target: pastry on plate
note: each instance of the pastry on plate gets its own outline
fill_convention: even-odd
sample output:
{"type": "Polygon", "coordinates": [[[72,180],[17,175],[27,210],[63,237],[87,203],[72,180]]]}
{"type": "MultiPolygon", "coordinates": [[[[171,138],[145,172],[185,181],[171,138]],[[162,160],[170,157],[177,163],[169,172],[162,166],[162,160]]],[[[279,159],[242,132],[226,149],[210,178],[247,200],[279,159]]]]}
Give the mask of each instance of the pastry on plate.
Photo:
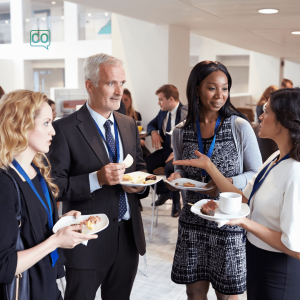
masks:
{"type": "Polygon", "coordinates": [[[212,200],[209,201],[201,207],[201,212],[206,215],[213,216],[215,215],[215,212],[218,207],[218,205],[212,200]]]}
{"type": "Polygon", "coordinates": [[[145,180],[146,181],[154,180],[154,181],[158,178],[154,175],[150,175],[146,177],[145,180]]]}
{"type": "Polygon", "coordinates": [[[195,187],[195,184],[193,184],[189,182],[185,183],[183,183],[183,186],[186,187],[195,187]]]}
{"type": "Polygon", "coordinates": [[[131,180],[131,176],[129,175],[125,175],[127,174],[123,175],[123,181],[130,181],[131,180]]]}

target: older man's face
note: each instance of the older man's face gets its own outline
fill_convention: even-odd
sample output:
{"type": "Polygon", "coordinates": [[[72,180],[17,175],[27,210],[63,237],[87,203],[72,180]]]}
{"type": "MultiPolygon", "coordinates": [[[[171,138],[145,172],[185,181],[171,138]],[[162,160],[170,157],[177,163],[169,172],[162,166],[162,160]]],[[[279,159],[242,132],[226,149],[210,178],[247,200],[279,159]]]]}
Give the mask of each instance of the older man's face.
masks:
{"type": "Polygon", "coordinates": [[[94,93],[92,99],[91,97],[92,106],[99,108],[102,112],[110,112],[119,109],[123,93],[124,85],[126,81],[124,68],[120,65],[108,65],[104,66],[101,66],[99,70],[100,79],[98,83],[98,87],[95,87],[94,93]]]}

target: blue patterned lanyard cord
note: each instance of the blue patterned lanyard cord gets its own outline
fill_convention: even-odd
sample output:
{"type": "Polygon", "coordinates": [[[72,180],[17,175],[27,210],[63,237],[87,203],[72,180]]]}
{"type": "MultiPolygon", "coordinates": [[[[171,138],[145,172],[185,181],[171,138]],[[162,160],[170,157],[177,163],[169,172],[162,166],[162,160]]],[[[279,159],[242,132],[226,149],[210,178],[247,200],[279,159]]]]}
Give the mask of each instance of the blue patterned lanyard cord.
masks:
{"type": "MultiPolygon", "coordinates": [[[[248,206],[250,206],[250,203],[253,196],[255,194],[262,184],[272,169],[276,166],[281,162],[285,160],[290,158],[289,154],[287,154],[267,171],[267,169],[274,160],[278,158],[276,157],[267,165],[264,168],[258,175],[255,180],[252,191],[248,200],[248,206]],[[266,174],[266,170],[267,172],[266,174]]],[[[244,234],[244,241],[246,237],[245,233],[245,230],[243,230],[244,234]]]]}
{"type": "MultiPolygon", "coordinates": [[[[32,163],[33,168],[35,169],[38,175],[39,181],[43,191],[46,200],[48,205],[48,208],[46,205],[39,194],[34,185],[24,170],[16,160],[12,160],[14,161],[12,163],[17,170],[25,179],[45,209],[47,214],[48,222],[48,226],[51,233],[53,226],[52,212],[52,208],[48,188],[45,181],[38,168],[32,163]]],[[[54,251],[50,253],[52,263],[52,267],[54,267],[57,260],[59,256],[56,248],[54,251]]]]}
{"type": "MultiPolygon", "coordinates": [[[[105,142],[106,143],[109,154],[109,158],[111,163],[119,163],[120,157],[120,153],[119,140],[117,126],[116,122],[114,122],[114,126],[115,138],[114,138],[112,133],[111,130],[112,121],[108,120],[104,123],[106,138],[104,136],[95,120],[94,120],[98,130],[102,138],[105,142]]],[[[119,220],[123,218],[127,210],[126,200],[125,195],[125,193],[121,186],[118,186],[119,191],[120,195],[119,202],[119,220]]]]}
{"type": "MultiPolygon", "coordinates": [[[[214,133],[214,137],[207,154],[207,155],[210,159],[213,152],[215,146],[216,136],[217,131],[221,122],[222,118],[223,117],[219,116],[216,122],[214,133]]],[[[197,131],[197,135],[199,150],[200,153],[205,154],[204,152],[202,138],[200,127],[199,117],[198,119],[197,117],[196,125],[197,131]]],[[[207,173],[206,170],[202,169],[202,175],[201,177],[203,183],[204,181],[207,173]]]]}

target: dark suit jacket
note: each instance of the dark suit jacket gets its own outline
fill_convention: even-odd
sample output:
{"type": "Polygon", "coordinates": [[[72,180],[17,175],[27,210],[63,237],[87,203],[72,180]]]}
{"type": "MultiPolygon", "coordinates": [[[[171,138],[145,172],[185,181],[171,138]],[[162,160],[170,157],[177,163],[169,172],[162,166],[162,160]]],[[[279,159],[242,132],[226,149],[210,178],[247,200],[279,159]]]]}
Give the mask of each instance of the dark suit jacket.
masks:
{"type": "MultiPolygon", "coordinates": [[[[2,294],[2,287],[1,283],[11,283],[14,277],[17,264],[17,253],[15,248],[18,232],[18,223],[16,219],[16,205],[18,197],[17,192],[12,180],[5,174],[0,171],[0,242],[0,299],[7,299],[2,294]]],[[[26,250],[39,244],[45,240],[43,228],[37,214],[39,213],[36,207],[36,196],[28,184],[21,179],[14,169],[8,168],[9,173],[14,176],[20,188],[22,212],[21,223],[21,236],[26,250]]],[[[30,291],[31,295],[30,299],[34,300],[47,299],[47,277],[44,259],[49,259],[49,256],[39,261],[29,269],[30,281],[30,291]]],[[[64,277],[63,263],[65,259],[61,249],[57,249],[59,256],[57,263],[57,277],[64,277]]],[[[50,190],[49,192],[53,209],[54,225],[58,220],[58,215],[56,202],[50,190]]]]}
{"type": "MultiPolygon", "coordinates": [[[[160,110],[157,116],[151,121],[149,123],[147,126],[147,131],[151,136],[151,131],[155,130],[155,131],[159,130],[159,133],[163,140],[163,141],[165,140],[165,136],[163,132],[162,127],[163,121],[166,116],[168,112],[169,111],[162,111],[160,110]]],[[[181,120],[181,110],[183,106],[184,105],[180,102],[177,110],[175,122],[175,127],[181,120]]],[[[163,146],[165,144],[162,144],[162,148],[163,146]]]]}
{"type": "MultiPolygon", "coordinates": [[[[84,269],[96,269],[111,264],[117,250],[118,230],[119,192],[117,186],[104,186],[90,194],[89,174],[100,169],[111,162],[110,161],[101,137],[91,116],[85,104],[81,109],[67,117],[54,122],[53,126],[56,132],[50,148],[49,157],[55,182],[61,191],[58,200],[63,202],[63,212],[78,210],[84,215],[88,214],[103,213],[107,215],[109,220],[109,227],[98,233],[98,239],[89,241],[87,246],[79,245],[73,249],[64,251],[67,259],[66,265],[71,268],[84,269]]],[[[142,158],[138,129],[133,119],[118,113],[114,111],[114,116],[119,130],[124,152],[124,159],[128,153],[133,157],[134,163],[130,168],[126,169],[126,173],[137,171],[146,171],[146,165],[142,158]]],[[[137,199],[147,197],[149,189],[142,194],[127,194],[129,203],[135,241],[138,251],[142,256],[145,252],[145,240],[142,221],[137,199]]]]}

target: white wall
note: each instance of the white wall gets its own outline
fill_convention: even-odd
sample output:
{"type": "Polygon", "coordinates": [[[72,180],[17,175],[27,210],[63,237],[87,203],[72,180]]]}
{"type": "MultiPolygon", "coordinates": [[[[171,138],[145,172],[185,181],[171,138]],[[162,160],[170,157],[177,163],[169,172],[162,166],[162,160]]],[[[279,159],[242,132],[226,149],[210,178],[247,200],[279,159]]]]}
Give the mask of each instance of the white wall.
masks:
{"type": "MultiPolygon", "coordinates": [[[[175,26],[159,25],[154,24],[119,15],[112,14],[112,51],[113,55],[123,60],[127,80],[126,87],[131,91],[132,95],[134,108],[141,113],[143,121],[143,127],[146,128],[147,124],[156,116],[160,109],[155,91],[164,84],[173,84],[178,87],[181,101],[186,104],[185,94],[186,84],[188,78],[189,68],[189,31],[175,26]]],[[[152,150],[150,138],[146,138],[146,146],[152,150]]]]}
{"type": "Polygon", "coordinates": [[[157,98],[155,91],[162,85],[168,83],[168,26],[159,26],[154,24],[133,19],[128,17],[112,14],[112,54],[117,57],[123,60],[127,82],[125,86],[131,91],[132,95],[134,108],[142,115],[144,128],[147,126],[148,122],[156,116],[159,110],[157,98]]]}
{"type": "Polygon", "coordinates": [[[300,64],[294,63],[287,60],[285,60],[284,71],[283,77],[289,79],[293,81],[294,87],[300,87],[300,64]]]}
{"type": "Polygon", "coordinates": [[[277,58],[263,54],[252,51],[250,53],[249,83],[249,92],[251,96],[253,103],[257,103],[263,93],[268,86],[273,85],[278,86],[280,78],[280,58],[277,58]]]}

